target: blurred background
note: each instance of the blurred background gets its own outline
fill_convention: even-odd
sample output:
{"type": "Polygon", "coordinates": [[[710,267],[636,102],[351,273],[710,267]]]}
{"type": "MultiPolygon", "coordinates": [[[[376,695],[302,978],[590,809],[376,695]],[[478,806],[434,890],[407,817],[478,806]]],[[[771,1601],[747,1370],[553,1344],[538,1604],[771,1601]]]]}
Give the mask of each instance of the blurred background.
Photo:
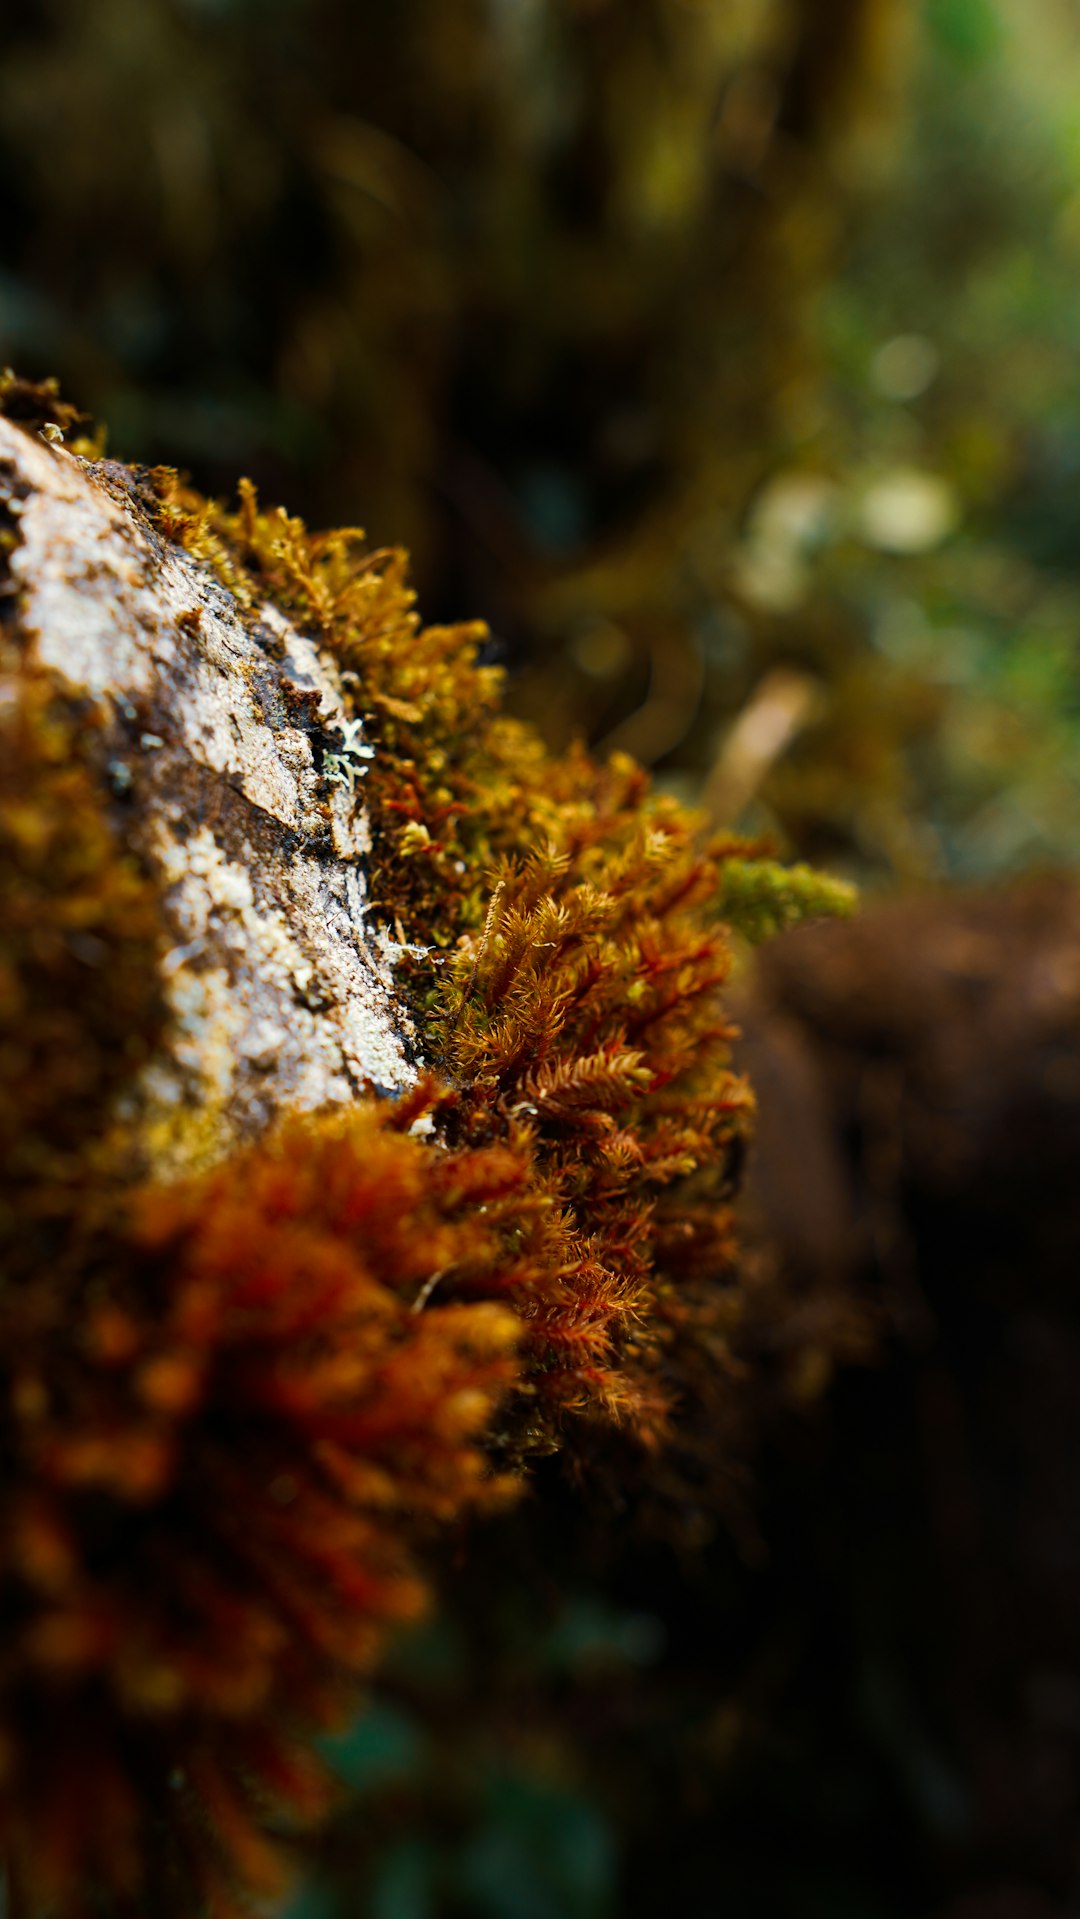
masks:
{"type": "Polygon", "coordinates": [[[202,488],[227,492],[241,472],[314,523],[353,522],[411,549],[422,605],[432,619],[484,615],[515,678],[512,699],[558,744],[574,734],[631,750],[681,794],[875,883],[994,875],[1067,855],[1080,844],[1074,506],[1080,462],[1080,133],[1080,13],[1072,0],[394,0],[24,0],[7,24],[0,80],[0,353],[30,373],[56,372],[127,458],[184,464],[202,488]]]}
{"type": "MultiPolygon", "coordinates": [[[[427,617],[488,619],[512,701],[550,740],[629,749],[685,800],[860,881],[872,900],[1076,865],[1080,838],[1080,9],[1075,0],[137,0],[24,0],[5,22],[0,81],[0,359],[50,375],[107,427],[117,457],[182,465],[205,491],[230,492],[240,472],[314,524],[362,523],[375,543],[406,543],[427,617]]],[[[983,1268],[908,1206],[903,1232],[934,1234],[886,1365],[845,1375],[813,1422],[777,1426],[755,1465],[750,1520],[639,1537],[631,1511],[605,1530],[553,1472],[545,1500],[444,1568],[445,1617],[402,1648],[356,1731],[333,1750],[351,1807],[320,1847],[289,1919],[713,1919],[1075,1919],[1080,1899],[1080,1440],[1073,1400],[1080,1341],[1060,1247],[981,1290],[983,1268]]],[[[1045,913],[1027,944],[997,946],[1028,982],[1044,974],[1045,913]]],[[[851,1151],[869,1123],[837,1093],[830,1119],[851,1151]]],[[[935,934],[897,921],[888,948],[935,934]]],[[[868,1043],[836,1025],[833,1058],[868,1043]]],[[[1076,973],[1074,924],[1054,963],[1076,973]]]]}

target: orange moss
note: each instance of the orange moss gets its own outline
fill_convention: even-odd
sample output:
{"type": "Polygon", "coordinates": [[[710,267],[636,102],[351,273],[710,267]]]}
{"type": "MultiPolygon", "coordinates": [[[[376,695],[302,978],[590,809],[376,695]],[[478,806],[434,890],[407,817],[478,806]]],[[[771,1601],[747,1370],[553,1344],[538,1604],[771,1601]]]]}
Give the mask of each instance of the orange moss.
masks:
{"type": "Polygon", "coordinates": [[[720,861],[696,846],[697,819],[651,793],[647,776],[625,757],[600,768],[579,751],[554,759],[530,729],[499,714],[501,673],[480,661],[484,627],[421,627],[400,550],[369,552],[355,529],[314,536],[280,510],[263,512],[246,482],[235,514],[200,499],[166,470],[155,473],[158,525],[211,565],[247,608],[273,598],[331,653],[375,751],[363,784],[373,837],[370,888],[375,908],[430,950],[409,979],[430,1060],[451,1082],[441,1119],[447,1138],[475,1145],[513,1139],[528,1146],[544,1227],[534,1225],[514,1301],[524,1317],[532,1388],[520,1441],[525,1450],[557,1444],[570,1411],[626,1418],[645,1439],[659,1435],[680,1381],[662,1376],[678,1305],[655,1257],[658,1231],[694,1188],[695,1235],[707,1246],[721,1318],[731,1317],[729,1203],[751,1104],[747,1090],[728,1069],[728,1028],[718,996],[729,969],[726,930],[709,906],[720,892],[720,861]]]}
{"type": "Polygon", "coordinates": [[[494,1304],[441,1300],[438,1276],[457,1269],[477,1290],[505,1257],[492,1219],[522,1180],[522,1165],[507,1151],[443,1153],[405,1135],[393,1116],[361,1105],[344,1120],[295,1124],[215,1172],[184,1184],[132,1192],[113,1225],[85,1237],[80,1282],[60,1293],[50,1272],[0,1296],[4,1484],[0,1587],[6,1654],[0,1685],[0,1840],[29,1909],[81,1913],[106,1889],[123,1910],[228,1913],[280,1886],[284,1861],[272,1832],[322,1809],[328,1790],[309,1754],[313,1732],[341,1723],[387,1624],[413,1617],[428,1601],[414,1546],[425,1526],[505,1495],[507,1482],[492,1477],[477,1443],[515,1372],[516,1315],[494,1304]]]}
{"type": "Polygon", "coordinates": [[[690,846],[686,824],[673,812],[619,834],[624,779],[613,769],[605,786],[597,780],[593,824],[603,855],[580,847],[503,867],[489,924],[453,961],[445,1014],[433,1030],[457,1089],[449,1136],[478,1142],[524,1125],[532,1135],[539,1182],[564,1210],[574,1262],[549,1276],[528,1344],[538,1391],[553,1418],[565,1406],[626,1415],[643,1437],[656,1436],[680,1384],[667,1367],[671,1314],[679,1305],[657,1248],[672,1215],[680,1217],[683,1267],[693,1238],[708,1248],[709,1275],[718,1307],[730,1309],[730,1197],[750,1107],[749,1091],[728,1069],[729,1030],[717,997],[730,965],[723,931],[703,924],[699,908],[715,886],[715,872],[690,846]]]}
{"type": "Polygon", "coordinates": [[[58,381],[54,377],[37,381],[21,377],[9,367],[0,370],[0,414],[18,423],[40,430],[50,428],[63,435],[86,420],[86,416],[75,406],[61,397],[58,381]]]}
{"type": "Polygon", "coordinates": [[[400,549],[368,550],[356,528],[311,535],[282,509],[260,510],[251,483],[241,482],[238,512],[201,498],[167,468],[154,471],[157,527],[211,567],[244,608],[272,599],[319,639],[337,660],[347,690],[378,748],[364,781],[374,840],[368,886],[376,909],[408,926],[413,940],[443,946],[484,916],[489,862],[499,850],[528,849],[536,783],[544,768],[543,750],[528,730],[498,714],[503,675],[477,659],[488,632],[482,624],[422,628],[407,577],[407,555],[400,549]]]}
{"type": "MultiPolygon", "coordinates": [[[[580,752],[552,759],[532,731],[499,715],[500,674],[480,661],[484,628],[421,628],[399,551],[368,552],[356,531],[311,535],[280,511],[262,512],[249,485],[232,514],[157,471],[151,499],[156,526],[212,566],[250,613],[273,598],[331,654],[375,751],[363,784],[374,839],[368,885],[377,910],[425,950],[404,981],[440,1080],[393,1107],[292,1124],[208,1174],[170,1187],[132,1190],[132,1162],[116,1154],[115,1102],[162,1034],[157,897],[120,847],[78,720],[17,663],[0,683],[0,1247],[11,1251],[0,1292],[0,1439],[7,1461],[0,1532],[0,1836],[22,1904],[75,1919],[108,1893],[112,1912],[232,1913],[280,1883],[279,1827],[319,1811],[326,1788],[310,1757],[312,1734],[340,1719],[384,1629],[426,1603],[415,1550],[424,1531],[508,1490],[489,1468],[574,1439],[572,1457],[588,1453],[582,1414],[656,1442],[678,1401],[725,1372],[742,1300],[732,1261],[731,1204],[748,1123],[749,1092],[731,1073],[721,993],[730,962],[719,902],[745,899],[761,924],[828,904],[809,879],[792,886],[767,861],[736,871],[737,845],[699,846],[694,817],[655,795],[629,760],[598,768],[580,752]],[[408,1127],[430,1111],[435,1139],[411,1138],[408,1127]]],[[[13,399],[32,410],[61,404],[37,388],[13,399]]]]}
{"type": "Polygon", "coordinates": [[[236,512],[200,498],[167,469],[153,474],[158,526],[208,562],[248,609],[272,598],[335,658],[350,702],[375,750],[363,782],[373,841],[369,882],[374,908],[429,950],[409,979],[432,1064],[451,1081],[441,1118],[447,1137],[479,1145],[512,1138],[529,1146],[545,1243],[532,1240],[515,1303],[524,1316],[532,1391],[521,1444],[527,1449],[557,1444],[571,1410],[624,1418],[644,1439],[656,1438],[697,1365],[694,1342],[715,1362],[737,1317],[730,1208],[752,1108],[748,1089],[731,1075],[720,991],[729,972],[727,920],[750,935],[818,913],[850,910],[851,891],[800,868],[790,872],[730,837],[702,846],[696,816],[651,792],[647,775],[623,756],[600,768],[580,750],[552,757],[532,729],[500,714],[501,672],[483,663],[484,626],[422,627],[400,549],[369,551],[355,528],[314,535],[280,509],[265,511],[245,481],[236,512]]]}

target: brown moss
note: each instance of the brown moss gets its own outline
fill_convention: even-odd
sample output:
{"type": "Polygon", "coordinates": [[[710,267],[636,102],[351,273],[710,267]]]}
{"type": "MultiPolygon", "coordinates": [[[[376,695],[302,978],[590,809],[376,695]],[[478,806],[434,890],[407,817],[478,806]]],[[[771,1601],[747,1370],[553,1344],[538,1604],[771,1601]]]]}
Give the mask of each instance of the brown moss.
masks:
{"type": "Polygon", "coordinates": [[[74,1190],[102,1179],[115,1095],[152,1053],[166,1017],[157,970],[163,939],[157,894],[152,882],[124,852],[102,791],[81,753],[91,730],[46,680],[15,665],[0,678],[0,1247],[7,1277],[34,1265],[54,1236],[74,1190]]]}
{"type": "Polygon", "coordinates": [[[507,1483],[491,1477],[477,1442],[513,1375],[518,1319],[504,1306],[441,1300],[436,1280],[456,1267],[474,1284],[504,1257],[495,1219],[523,1172],[511,1153],[440,1153],[405,1135],[387,1112],[361,1106],[344,1120],[296,1125],[198,1181],[132,1192],[109,1226],[84,1237],[81,1281],[60,1291],[50,1270],[0,1299],[0,1438],[5,1458],[0,1593],[6,1659],[0,1677],[0,1837],[27,1908],[80,1914],[107,1891],[120,1910],[229,1913],[280,1886],[285,1861],[269,1833],[313,1816],[328,1791],[309,1753],[313,1733],[342,1722],[386,1625],[412,1617],[428,1603],[414,1548],[425,1526],[505,1495],[507,1483]]]}
{"type": "Polygon", "coordinates": [[[370,886],[375,911],[429,951],[409,979],[432,1062],[451,1082],[440,1121],[448,1138],[480,1145],[509,1139],[528,1145],[546,1241],[531,1240],[515,1302],[525,1317],[532,1393],[517,1445],[544,1448],[560,1443],[570,1411],[625,1419],[645,1439],[657,1438],[687,1382],[681,1338],[704,1340],[712,1363],[737,1317],[730,1207],[749,1123],[750,1094],[728,1067],[729,1030],[719,998],[730,964],[722,907],[753,931],[850,904],[846,891],[757,858],[733,840],[702,846],[697,818],[651,791],[646,774],[623,756],[600,768],[580,750],[552,757],[532,729],[500,714],[501,673],[483,661],[484,626],[423,627],[416,612],[401,550],[369,551],[355,528],[310,536],[298,519],[260,508],[253,487],[243,482],[236,512],[203,500],[168,470],[155,473],[157,525],[211,565],[248,609],[272,598],[333,656],[374,753],[363,782],[373,839],[370,886]]]}
{"type": "Polygon", "coordinates": [[[499,714],[500,674],[482,661],[483,627],[422,628],[399,551],[369,552],[355,530],[315,535],[244,488],[232,513],[157,471],[149,501],[158,528],[213,568],[252,617],[272,598],[327,650],[374,751],[362,785],[374,839],[368,882],[377,913],[421,948],[404,980],[440,1082],[381,1112],[362,1102],[342,1118],[295,1123],[196,1180],[139,1191],[115,1127],[118,1096],[162,1034],[155,889],[127,858],[94,774],[91,726],[16,664],[0,708],[0,1146],[0,1246],[7,1233],[12,1284],[0,1296],[0,1440],[9,1468],[1,1494],[0,1609],[9,1656],[0,1671],[0,1831],[22,1900],[74,1919],[105,1889],[115,1910],[230,1913],[280,1881],[274,1827],[317,1811],[325,1792],[309,1756],[313,1733],[342,1715],[385,1627],[425,1603],[415,1553],[423,1530],[506,1491],[488,1468],[565,1444],[572,1459],[588,1457],[591,1431],[616,1423],[653,1446],[682,1402],[727,1383],[744,1298],[733,1260],[731,1210],[751,1110],[747,1087],[731,1073],[722,993],[730,961],[720,903],[747,900],[765,924],[838,902],[729,843],[702,845],[694,816],[656,795],[632,761],[550,756],[533,732],[499,714]],[[410,1138],[408,1128],[431,1113],[435,1139],[410,1138]]]}
{"type": "Polygon", "coordinates": [[[272,598],[332,654],[374,753],[363,782],[373,838],[370,885],[375,910],[429,952],[409,978],[432,1062],[451,1082],[440,1120],[447,1137],[479,1145],[509,1139],[528,1149],[543,1227],[530,1221],[528,1249],[515,1279],[517,1310],[525,1315],[531,1393],[514,1449],[551,1448],[565,1436],[567,1413],[592,1412],[625,1421],[644,1439],[658,1438],[679,1398],[700,1398],[702,1366],[724,1369],[741,1310],[730,1210],[749,1126],[751,1095],[730,1069],[721,991],[730,967],[726,920],[753,937],[816,914],[851,910],[851,891],[799,868],[791,872],[729,837],[702,844],[698,819],[652,792],[647,776],[625,756],[601,768],[579,750],[553,757],[530,728],[501,714],[502,674],[483,660],[484,626],[423,627],[400,549],[370,551],[356,528],[314,535],[280,509],[265,511],[246,482],[236,512],[202,499],[167,469],[154,474],[157,524],[212,566],[247,608],[272,598]]]}
{"type": "Polygon", "coordinates": [[[55,429],[61,436],[76,425],[85,422],[87,416],[61,395],[58,382],[54,378],[35,380],[22,377],[9,367],[0,370],[0,414],[17,423],[40,430],[55,429]]]}
{"type": "MultiPolygon", "coordinates": [[[[549,1420],[568,1407],[624,1415],[645,1438],[658,1435],[680,1383],[670,1372],[670,1311],[677,1303],[657,1247],[669,1215],[681,1215],[685,1256],[691,1239],[704,1233],[716,1304],[730,1305],[730,1198],[751,1104],[748,1089],[728,1069],[729,1032],[717,994],[730,965],[723,931],[703,925],[697,908],[714,883],[712,869],[687,844],[685,824],[675,816],[639,825],[618,855],[607,844],[602,862],[551,853],[503,869],[489,926],[454,962],[438,1039],[458,1090],[450,1136],[480,1140],[524,1124],[533,1135],[538,1179],[564,1209],[575,1261],[550,1277],[529,1345],[549,1420]],[[586,876],[593,864],[601,866],[601,884],[586,876]]],[[[607,798],[617,811],[621,780],[613,773],[607,798]]],[[[597,825],[604,822],[598,786],[597,825]]]]}

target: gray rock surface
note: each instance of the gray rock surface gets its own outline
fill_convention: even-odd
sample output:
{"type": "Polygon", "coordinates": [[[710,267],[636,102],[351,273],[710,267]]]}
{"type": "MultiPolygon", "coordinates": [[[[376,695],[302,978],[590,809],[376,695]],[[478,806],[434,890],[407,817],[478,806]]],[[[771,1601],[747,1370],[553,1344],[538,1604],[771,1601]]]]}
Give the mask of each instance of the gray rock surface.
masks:
{"type": "Polygon", "coordinates": [[[107,460],[90,463],[0,418],[0,505],[14,523],[16,542],[9,560],[21,645],[71,695],[93,703],[117,821],[128,844],[159,876],[172,944],[164,959],[165,988],[175,1016],[166,1050],[146,1071],[134,1097],[156,1170],[178,1171],[259,1132],[279,1111],[340,1106],[370,1082],[387,1091],[414,1080],[409,1023],[395,995],[392,964],[402,949],[370,923],[364,860],[370,841],[363,777],[372,752],[359,721],[349,718],[334,663],[269,604],[253,622],[208,569],[156,533],[129,469],[107,460]]]}

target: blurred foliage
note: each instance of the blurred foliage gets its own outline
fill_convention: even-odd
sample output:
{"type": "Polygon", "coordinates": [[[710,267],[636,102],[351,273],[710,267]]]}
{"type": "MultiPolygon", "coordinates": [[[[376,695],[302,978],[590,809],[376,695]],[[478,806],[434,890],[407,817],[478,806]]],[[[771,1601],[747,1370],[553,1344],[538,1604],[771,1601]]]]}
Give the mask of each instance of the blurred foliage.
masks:
{"type": "Polygon", "coordinates": [[[734,858],[724,863],[718,905],[721,917],[732,922],[747,939],[756,943],[818,914],[844,916],[855,910],[856,895],[850,887],[801,865],[785,868],[770,860],[734,858]]]}
{"type": "Polygon", "coordinates": [[[558,744],[578,729],[653,762],[679,752],[693,785],[712,751],[718,720],[741,703],[756,659],[732,671],[729,579],[734,538],[752,492],[816,412],[821,375],[807,305],[832,263],[847,204],[894,92],[907,6],[894,0],[525,0],[404,0],[392,10],[337,0],[105,0],[30,0],[9,30],[0,82],[0,164],[7,187],[0,334],[8,358],[61,377],[133,457],[188,460],[203,489],[228,486],[239,469],[315,523],[356,521],[411,548],[428,617],[482,611],[522,673],[518,696],[558,744]]]}
{"type": "Polygon", "coordinates": [[[931,0],[904,133],[895,145],[885,190],[854,221],[843,271],[819,300],[819,335],[829,368],[822,398],[828,424],[793,472],[777,476],[753,510],[779,528],[764,596],[791,600],[787,618],[825,632],[818,668],[833,679],[833,706],[779,768],[770,796],[798,839],[831,813],[837,823],[854,814],[860,782],[872,820],[863,836],[900,873],[987,876],[1050,860],[1074,860],[1080,844],[1080,688],[1073,641],[1080,612],[1074,531],[1080,431],[1076,378],[1080,197],[1074,97],[1080,70],[1080,23],[1071,7],[971,0],[931,0]],[[903,750],[891,790],[872,764],[873,741],[903,750]],[[845,670],[829,652],[828,621],[848,626],[845,670]]]}
{"type": "Polygon", "coordinates": [[[796,671],[815,696],[737,790],[738,820],[752,831],[780,829],[798,854],[848,863],[863,879],[990,874],[1073,854],[1079,835],[1072,517],[1080,443],[1075,377],[1080,171],[1073,107],[1080,25],[1066,0],[402,0],[393,10],[332,0],[28,0],[8,28],[0,87],[0,156],[5,184],[0,350],[32,371],[53,371],[110,426],[125,453],[187,461],[203,487],[226,487],[241,469],[316,523],[362,520],[376,539],[409,544],[429,617],[488,616],[518,677],[516,700],[557,744],[578,732],[654,764],[683,797],[727,798],[730,728],[778,666],[796,671]]]}

